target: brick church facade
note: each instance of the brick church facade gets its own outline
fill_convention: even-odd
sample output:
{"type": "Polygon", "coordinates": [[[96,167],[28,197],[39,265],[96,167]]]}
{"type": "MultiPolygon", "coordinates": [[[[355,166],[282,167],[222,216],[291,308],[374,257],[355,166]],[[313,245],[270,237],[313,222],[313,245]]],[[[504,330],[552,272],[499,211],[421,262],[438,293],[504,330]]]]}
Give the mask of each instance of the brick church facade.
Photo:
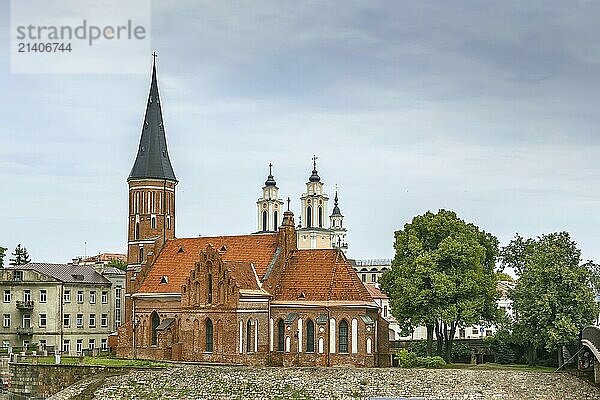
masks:
{"type": "MultiPolygon", "coordinates": [[[[389,366],[388,326],[377,305],[355,272],[340,246],[325,248],[303,248],[297,244],[299,236],[289,204],[279,224],[276,217],[273,229],[246,235],[187,238],[175,238],[175,197],[177,181],[168,154],[157,82],[156,69],[154,64],[148,101],[137,156],[129,178],[128,257],[125,323],[119,328],[117,354],[122,357],[252,365],[295,366],[389,366]]],[[[276,186],[271,173],[265,187],[276,186]]]]}

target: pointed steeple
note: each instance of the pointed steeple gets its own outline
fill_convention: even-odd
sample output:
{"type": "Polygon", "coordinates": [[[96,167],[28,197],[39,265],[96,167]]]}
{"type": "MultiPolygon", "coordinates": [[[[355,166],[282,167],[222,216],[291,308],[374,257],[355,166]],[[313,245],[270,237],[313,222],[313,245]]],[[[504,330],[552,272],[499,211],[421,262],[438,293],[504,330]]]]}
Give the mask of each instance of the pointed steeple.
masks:
{"type": "Polygon", "coordinates": [[[338,195],[337,188],[335,192],[334,204],[333,213],[332,211],[332,216],[340,216],[342,215],[339,207],[338,199],[338,195]]]}
{"type": "Polygon", "coordinates": [[[161,107],[157,80],[156,65],[156,53],[153,53],[154,58],[151,83],[146,110],[137,156],[127,181],[134,179],[163,179],[177,182],[169,157],[168,153],[161,107]]]}

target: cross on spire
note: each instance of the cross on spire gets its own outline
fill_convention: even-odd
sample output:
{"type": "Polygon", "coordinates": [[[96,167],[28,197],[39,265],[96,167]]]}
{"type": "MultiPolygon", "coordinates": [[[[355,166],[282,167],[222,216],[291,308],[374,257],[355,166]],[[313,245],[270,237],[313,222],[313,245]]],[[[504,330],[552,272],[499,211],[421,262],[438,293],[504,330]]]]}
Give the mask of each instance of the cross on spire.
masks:
{"type": "Polygon", "coordinates": [[[155,51],[152,53],[153,61],[155,63],[156,63],[157,53],[155,51]]]}
{"type": "Polygon", "coordinates": [[[272,168],[273,164],[271,163],[269,163],[269,175],[272,175],[272,168]]]}
{"type": "Polygon", "coordinates": [[[287,200],[287,211],[290,211],[290,197],[288,197],[287,200]]]}
{"type": "Polygon", "coordinates": [[[319,158],[315,155],[313,155],[313,159],[312,157],[314,169],[316,170],[316,160],[319,158]]]}

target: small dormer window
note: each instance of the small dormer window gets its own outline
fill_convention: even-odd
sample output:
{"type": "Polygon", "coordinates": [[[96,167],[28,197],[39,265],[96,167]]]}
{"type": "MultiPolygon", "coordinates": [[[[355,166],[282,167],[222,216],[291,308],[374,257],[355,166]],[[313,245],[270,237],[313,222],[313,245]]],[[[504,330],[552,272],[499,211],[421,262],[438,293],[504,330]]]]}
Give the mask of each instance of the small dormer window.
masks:
{"type": "Polygon", "coordinates": [[[160,284],[167,284],[168,282],[168,276],[164,275],[166,276],[162,276],[160,280],[160,284]]]}
{"type": "Polygon", "coordinates": [[[184,253],[184,250],[182,246],[180,246],[178,250],[178,253],[184,253]]]}
{"type": "Polygon", "coordinates": [[[220,249],[221,252],[226,252],[227,250],[227,246],[225,245],[223,245],[220,249]]]}
{"type": "Polygon", "coordinates": [[[306,296],[304,292],[301,292],[299,296],[298,297],[302,299],[304,299],[306,296]]]}

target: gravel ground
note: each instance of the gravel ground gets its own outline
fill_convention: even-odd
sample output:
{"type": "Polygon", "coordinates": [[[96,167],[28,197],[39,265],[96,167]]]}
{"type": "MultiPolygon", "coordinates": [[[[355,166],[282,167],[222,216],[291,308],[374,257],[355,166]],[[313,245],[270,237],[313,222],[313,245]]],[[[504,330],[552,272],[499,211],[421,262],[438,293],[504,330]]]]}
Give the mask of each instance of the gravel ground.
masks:
{"type": "MultiPolygon", "coordinates": [[[[184,365],[156,371],[136,371],[126,375],[106,377],[100,385],[95,378],[96,391],[92,394],[94,399],[297,399],[359,399],[382,398],[458,399],[600,399],[600,388],[582,379],[566,373],[552,374],[548,373],[454,369],[400,369],[318,368],[262,368],[240,367],[207,367],[192,365],[184,365]]],[[[67,390],[52,397],[68,399],[67,390]]]]}

